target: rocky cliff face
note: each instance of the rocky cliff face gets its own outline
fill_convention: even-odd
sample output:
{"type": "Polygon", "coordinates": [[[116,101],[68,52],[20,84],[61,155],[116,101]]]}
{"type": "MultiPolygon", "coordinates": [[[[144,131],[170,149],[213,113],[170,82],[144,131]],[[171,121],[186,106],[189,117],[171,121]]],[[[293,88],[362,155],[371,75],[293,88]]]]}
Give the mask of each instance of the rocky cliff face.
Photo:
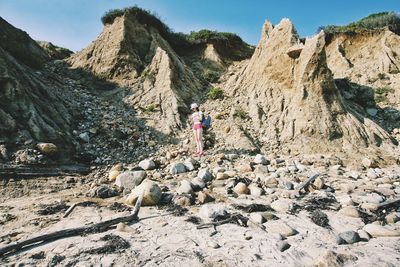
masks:
{"type": "Polygon", "coordinates": [[[141,107],[145,110],[154,106],[154,110],[160,114],[159,119],[152,125],[165,132],[172,133],[175,127],[180,127],[182,119],[181,115],[187,113],[188,109],[188,103],[199,99],[199,91],[201,87],[200,83],[191,71],[187,71],[183,62],[173,53],[169,53],[158,46],[156,52],[150,65],[145,69],[141,80],[134,89],[132,95],[127,98],[127,102],[133,104],[137,107],[141,107]]]}
{"type": "MultiPolygon", "coordinates": [[[[323,32],[302,42],[289,19],[283,19],[276,27],[267,21],[263,27],[260,41],[250,59],[245,59],[247,54],[253,48],[238,44],[238,51],[230,52],[224,51],[224,43],[192,43],[193,52],[189,46],[181,47],[166,40],[155,27],[138,22],[132,14],[127,13],[114,19],[112,23],[106,24],[102,33],[90,46],[66,59],[73,70],[64,69],[66,82],[61,82],[45,71],[38,71],[30,67],[31,60],[17,58],[28,48],[40,63],[54,58],[49,51],[45,51],[26,35],[4,22],[0,28],[13,41],[24,35],[24,41],[15,46],[3,42],[0,46],[0,86],[1,92],[0,123],[1,143],[20,143],[38,141],[81,147],[76,141],[81,133],[86,134],[81,141],[96,157],[96,147],[87,140],[90,135],[101,144],[115,133],[122,138],[132,138],[131,143],[125,141],[124,152],[130,151],[128,145],[137,141],[138,131],[122,125],[112,133],[105,129],[106,135],[92,118],[109,118],[107,111],[118,110],[111,117],[129,113],[125,121],[137,122],[140,127],[166,139],[166,134],[177,133],[184,127],[189,104],[194,101],[200,102],[207,113],[211,114],[214,120],[214,140],[208,140],[223,152],[230,148],[266,152],[288,152],[292,154],[335,153],[355,159],[370,154],[384,158],[391,155],[395,144],[388,132],[393,125],[389,126],[377,115],[370,115],[377,108],[373,88],[365,86],[375,74],[380,77],[380,84],[396,86],[398,71],[398,36],[388,31],[382,31],[366,36],[365,46],[363,36],[351,36],[344,35],[326,37],[323,32]],[[211,86],[219,86],[224,89],[225,99],[206,99],[207,89],[211,86]],[[93,74],[113,83],[106,82],[109,89],[85,92],[97,87],[96,83],[90,83],[93,74]],[[80,112],[85,113],[88,121],[79,126],[74,138],[71,134],[80,112]],[[218,85],[204,78],[206,70],[211,76],[226,71],[218,85]],[[69,94],[68,79],[76,86],[80,86],[73,97],[69,94]],[[77,106],[90,109],[86,112],[73,110],[77,106]],[[107,105],[112,97],[115,107],[107,105]],[[97,101],[106,105],[95,108],[97,101]],[[77,72],[73,69],[83,69],[77,72]]],[[[56,65],[63,62],[55,61],[52,65],[53,71],[58,71],[56,65]]],[[[149,142],[150,134],[146,134],[145,142],[149,142]]],[[[119,146],[109,145],[118,150],[119,146]]]]}
{"type": "Polygon", "coordinates": [[[324,151],[342,151],[349,154],[353,154],[358,150],[362,151],[378,149],[385,146],[392,147],[390,137],[385,131],[372,121],[366,118],[362,110],[354,108],[353,104],[344,100],[335,84],[332,73],[327,64],[325,48],[325,37],[323,32],[305,42],[304,46],[297,55],[290,57],[288,51],[292,51],[291,47],[299,47],[301,44],[293,24],[285,18],[275,28],[267,21],[263,27],[261,40],[251,60],[233,75],[224,85],[225,90],[233,97],[238,100],[244,109],[248,109],[250,118],[263,136],[266,142],[263,146],[272,145],[287,147],[293,153],[318,153],[324,151]]]}
{"type": "Polygon", "coordinates": [[[202,84],[190,69],[155,28],[141,24],[130,13],[123,16],[117,17],[112,24],[107,24],[97,40],[88,47],[68,59],[73,68],[81,68],[92,72],[100,76],[111,80],[121,85],[130,87],[133,93],[126,98],[126,102],[134,105],[138,108],[146,109],[150,107],[155,112],[161,116],[161,130],[169,133],[181,125],[181,115],[183,111],[187,111],[191,101],[197,101],[202,88],[202,84]]]}
{"type": "Polygon", "coordinates": [[[355,83],[368,86],[374,89],[381,88],[386,89],[388,96],[384,98],[387,101],[379,101],[379,97],[377,102],[386,102],[381,104],[386,104],[390,103],[398,106],[400,104],[398,100],[400,93],[398,89],[400,85],[400,36],[388,29],[378,29],[376,30],[367,30],[357,33],[342,33],[328,36],[328,42],[326,48],[328,65],[336,78],[345,78],[355,83]]]}
{"type": "Polygon", "coordinates": [[[31,39],[27,33],[14,27],[0,17],[0,130],[0,143],[13,144],[29,141],[55,142],[64,145],[71,141],[70,131],[70,127],[72,123],[72,117],[66,107],[63,99],[59,96],[58,92],[60,85],[49,81],[42,72],[37,69],[43,67],[44,63],[50,60],[50,56],[35,41],[31,39]]]}
{"type": "MultiPolygon", "coordinates": [[[[24,144],[24,142],[53,142],[63,147],[71,146],[71,127],[74,123],[72,119],[71,113],[67,107],[67,100],[62,97],[62,93],[63,87],[53,81],[50,81],[42,72],[32,69],[17,59],[5,49],[2,42],[0,45],[0,143],[10,144],[13,147],[24,144]]],[[[27,47],[35,42],[29,39],[30,44],[25,44],[27,47]]],[[[20,43],[21,49],[25,49],[24,45],[20,43]]],[[[18,53],[20,50],[13,50],[13,53],[18,53]]]]}
{"type": "Polygon", "coordinates": [[[49,60],[49,56],[46,53],[35,41],[31,39],[27,33],[21,30],[14,27],[6,21],[0,16],[0,42],[2,49],[6,51],[15,58],[26,65],[31,67],[38,68],[42,66],[46,62],[49,60]]]}
{"type": "Polygon", "coordinates": [[[37,41],[37,42],[40,46],[47,54],[50,58],[52,60],[61,60],[66,58],[72,55],[74,53],[68,49],[56,46],[50,42],[42,41],[37,41]]]}
{"type": "Polygon", "coordinates": [[[329,38],[326,50],[328,55],[327,59],[328,65],[336,77],[340,78],[349,77],[360,83],[366,84],[371,83],[374,79],[378,78],[378,74],[383,73],[395,75],[400,73],[400,36],[387,29],[378,29],[376,30],[366,31],[354,34],[346,33],[342,33],[331,36],[329,38]]]}

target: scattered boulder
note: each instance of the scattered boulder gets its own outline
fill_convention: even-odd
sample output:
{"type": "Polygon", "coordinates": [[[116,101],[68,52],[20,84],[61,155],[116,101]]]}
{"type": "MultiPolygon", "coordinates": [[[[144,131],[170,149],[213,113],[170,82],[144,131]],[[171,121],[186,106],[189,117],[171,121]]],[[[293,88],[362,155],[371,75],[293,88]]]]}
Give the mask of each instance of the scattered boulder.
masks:
{"type": "Polygon", "coordinates": [[[247,240],[251,240],[253,237],[251,232],[250,231],[246,231],[244,234],[244,239],[247,240]]]}
{"type": "Polygon", "coordinates": [[[253,161],[255,164],[266,165],[269,163],[265,156],[260,154],[257,154],[254,159],[253,161]]]}
{"type": "Polygon", "coordinates": [[[243,164],[237,167],[239,168],[236,168],[240,171],[239,172],[245,173],[254,171],[253,170],[253,169],[251,165],[252,164],[243,164]]]}
{"type": "Polygon", "coordinates": [[[219,217],[220,218],[226,217],[228,214],[228,212],[225,206],[221,205],[215,205],[207,204],[202,206],[199,212],[199,215],[203,220],[208,221],[213,221],[217,218],[219,217]]]}
{"type": "Polygon", "coordinates": [[[259,187],[255,184],[250,184],[248,188],[249,188],[250,192],[251,195],[255,197],[259,197],[264,193],[263,189],[259,187]]]}
{"type": "Polygon", "coordinates": [[[180,195],[175,195],[173,198],[173,203],[176,205],[184,207],[189,206],[191,206],[193,203],[193,198],[191,194],[182,194],[180,195]]]}
{"type": "Polygon", "coordinates": [[[376,193],[370,193],[363,196],[362,195],[361,200],[363,203],[367,203],[378,204],[384,201],[384,198],[380,195],[376,193]]]}
{"type": "Polygon", "coordinates": [[[48,156],[52,156],[56,155],[59,151],[57,146],[55,144],[51,143],[38,143],[37,146],[38,150],[43,154],[48,156]]]}
{"type": "Polygon", "coordinates": [[[345,194],[347,195],[338,195],[336,196],[336,200],[343,206],[353,206],[354,204],[353,200],[352,199],[349,195],[345,194]]]}
{"type": "Polygon", "coordinates": [[[201,192],[198,193],[198,200],[200,204],[203,204],[215,201],[215,198],[210,195],[209,193],[201,191],[201,192]]]}
{"type": "Polygon", "coordinates": [[[90,142],[90,138],[89,133],[85,132],[83,134],[82,132],[79,136],[80,139],[84,142],[88,143],[90,142]]]}
{"type": "Polygon", "coordinates": [[[279,251],[282,252],[283,252],[290,248],[291,246],[287,241],[283,240],[282,241],[278,241],[278,243],[276,245],[279,251]]]}
{"type": "Polygon", "coordinates": [[[362,203],[360,206],[362,209],[370,211],[376,211],[378,208],[378,204],[374,203],[370,203],[364,202],[366,203],[362,203]]]}
{"type": "Polygon", "coordinates": [[[122,232],[131,233],[135,231],[135,230],[126,224],[124,223],[118,223],[116,229],[117,231],[122,232]]]}
{"type": "Polygon", "coordinates": [[[261,214],[263,215],[263,216],[267,221],[271,220],[275,220],[279,219],[276,215],[271,212],[265,212],[261,214]]]}
{"type": "Polygon", "coordinates": [[[199,164],[198,161],[192,158],[189,158],[185,160],[184,164],[186,168],[188,171],[192,171],[196,169],[197,168],[199,164]]]}
{"type": "Polygon", "coordinates": [[[141,194],[143,194],[143,198],[142,205],[145,206],[150,206],[157,205],[160,201],[162,197],[162,193],[161,189],[158,185],[158,184],[154,182],[149,180],[146,180],[138,186],[133,189],[131,193],[128,197],[126,202],[128,203],[126,204],[134,205],[141,194]]]}
{"type": "Polygon", "coordinates": [[[229,178],[230,176],[225,172],[218,172],[216,175],[216,180],[225,180],[229,178]]]}
{"type": "Polygon", "coordinates": [[[271,160],[271,164],[275,166],[280,166],[284,165],[285,161],[284,159],[280,158],[274,158],[271,160]]]}
{"type": "Polygon", "coordinates": [[[314,266],[319,267],[340,267],[354,265],[350,263],[354,263],[357,259],[357,257],[351,255],[345,254],[340,254],[330,250],[328,250],[319,257],[316,261],[314,265],[314,266]]]}
{"type": "Polygon", "coordinates": [[[249,194],[249,190],[246,184],[241,182],[239,182],[233,189],[234,192],[239,195],[245,194],[249,194]]]}
{"type": "Polygon", "coordinates": [[[174,175],[182,173],[184,173],[188,170],[186,170],[186,166],[182,163],[173,163],[170,168],[170,174],[174,175]]]}
{"type": "Polygon", "coordinates": [[[232,154],[227,154],[223,157],[230,161],[232,161],[239,158],[239,155],[238,154],[230,153],[232,154]]]}
{"type": "Polygon", "coordinates": [[[292,182],[288,181],[284,181],[282,185],[283,187],[284,188],[288,190],[293,190],[294,188],[294,184],[292,182]]]}
{"type": "Polygon", "coordinates": [[[298,232],[295,230],[287,224],[284,222],[279,220],[277,221],[267,221],[267,222],[263,224],[268,232],[271,233],[278,233],[282,235],[284,237],[286,237],[294,235],[298,232]]]}
{"type": "Polygon", "coordinates": [[[373,224],[368,224],[364,226],[363,230],[373,237],[395,237],[400,236],[400,229],[387,225],[383,226],[378,224],[372,223],[373,224]]]}
{"type": "Polygon", "coordinates": [[[214,176],[218,174],[219,173],[223,173],[225,172],[225,168],[221,167],[222,166],[218,166],[214,168],[213,168],[212,172],[214,176]]]}
{"type": "Polygon", "coordinates": [[[126,171],[117,176],[116,179],[115,184],[120,187],[130,190],[135,188],[136,186],[140,185],[145,178],[146,176],[146,172],[144,171],[126,171]]]}
{"type": "Polygon", "coordinates": [[[117,163],[119,164],[115,164],[114,167],[113,165],[110,171],[115,171],[113,170],[117,171],[120,171],[120,173],[123,169],[123,165],[121,163],[117,163]]]}
{"type": "Polygon", "coordinates": [[[385,217],[385,219],[386,223],[391,224],[393,224],[399,221],[400,221],[400,213],[393,212],[389,214],[385,217]]]}
{"type": "Polygon", "coordinates": [[[269,169],[273,167],[270,166],[260,165],[256,165],[254,169],[254,173],[264,175],[269,173],[269,169]]]}
{"type": "Polygon", "coordinates": [[[356,171],[352,171],[348,173],[348,177],[355,179],[359,179],[361,175],[360,174],[360,173],[356,171]]]}
{"type": "Polygon", "coordinates": [[[146,159],[139,162],[139,167],[140,167],[144,170],[152,170],[156,168],[156,165],[154,161],[149,159],[146,159]]]}
{"type": "Polygon", "coordinates": [[[207,244],[208,247],[216,249],[220,248],[220,246],[217,242],[213,241],[209,241],[207,244]]]}
{"type": "Polygon", "coordinates": [[[389,197],[395,195],[395,191],[389,188],[381,187],[377,186],[379,187],[375,189],[375,191],[381,194],[386,197],[389,197]]]}
{"type": "Polygon", "coordinates": [[[338,214],[344,216],[358,218],[360,217],[360,215],[357,209],[358,208],[356,208],[352,206],[348,206],[344,207],[338,211],[338,214]]]}
{"type": "Polygon", "coordinates": [[[360,237],[358,233],[354,231],[345,231],[347,232],[343,232],[338,235],[338,240],[342,241],[344,242],[337,242],[340,244],[352,244],[360,241],[360,237]]]}
{"type": "Polygon", "coordinates": [[[299,170],[296,165],[292,164],[294,165],[290,165],[287,167],[289,172],[294,173],[298,172],[299,170]]]}
{"type": "Polygon", "coordinates": [[[182,180],[180,183],[180,185],[177,191],[178,194],[193,194],[192,184],[188,181],[186,180],[182,180]]]}
{"type": "Polygon", "coordinates": [[[266,220],[262,214],[260,213],[256,213],[254,212],[250,214],[250,218],[249,219],[254,223],[258,224],[262,224],[267,221],[266,220]]]}
{"type": "Polygon", "coordinates": [[[371,179],[375,179],[379,177],[379,174],[377,173],[376,172],[373,168],[369,168],[367,171],[367,177],[371,179]]]}
{"type": "Polygon", "coordinates": [[[213,176],[211,172],[210,172],[208,168],[204,168],[204,169],[199,170],[197,177],[205,182],[210,182],[212,180],[213,176]]]}
{"type": "Polygon", "coordinates": [[[370,240],[370,236],[366,231],[362,230],[358,230],[357,232],[360,238],[360,241],[368,241],[370,240]]]}
{"type": "Polygon", "coordinates": [[[41,161],[38,155],[37,151],[36,151],[32,149],[24,149],[17,151],[15,154],[15,162],[18,164],[37,164],[41,162],[41,161]]]}
{"type": "Polygon", "coordinates": [[[264,181],[264,185],[267,187],[272,188],[276,188],[278,186],[279,182],[276,178],[271,176],[271,177],[266,178],[264,181]]]}
{"type": "Polygon", "coordinates": [[[357,186],[353,183],[344,183],[340,185],[340,190],[341,190],[346,193],[349,193],[354,192],[354,191],[356,187],[357,186]]]}
{"type": "Polygon", "coordinates": [[[372,159],[368,158],[364,158],[363,160],[362,158],[362,164],[366,169],[370,168],[374,168],[378,167],[376,161],[372,159]]]}
{"type": "Polygon", "coordinates": [[[206,185],[205,181],[197,177],[195,177],[191,182],[193,190],[195,191],[199,191],[203,190],[206,186],[206,185]]]}
{"type": "Polygon", "coordinates": [[[317,177],[313,183],[314,188],[319,190],[323,188],[325,184],[325,182],[323,178],[321,177],[317,177]]]}
{"type": "Polygon", "coordinates": [[[92,197],[102,198],[103,199],[112,197],[120,195],[119,194],[119,192],[115,189],[106,185],[101,185],[101,186],[94,188],[89,192],[89,196],[92,197]]]}
{"type": "Polygon", "coordinates": [[[232,178],[236,176],[237,174],[237,172],[233,170],[229,170],[224,173],[227,174],[229,178],[232,178]]]}
{"type": "Polygon", "coordinates": [[[114,182],[119,175],[121,174],[121,172],[117,170],[111,170],[109,173],[108,178],[110,182],[114,182]]]}
{"type": "Polygon", "coordinates": [[[271,203],[271,209],[272,207],[275,211],[282,212],[288,212],[292,210],[293,208],[293,201],[288,199],[279,199],[271,203]]]}

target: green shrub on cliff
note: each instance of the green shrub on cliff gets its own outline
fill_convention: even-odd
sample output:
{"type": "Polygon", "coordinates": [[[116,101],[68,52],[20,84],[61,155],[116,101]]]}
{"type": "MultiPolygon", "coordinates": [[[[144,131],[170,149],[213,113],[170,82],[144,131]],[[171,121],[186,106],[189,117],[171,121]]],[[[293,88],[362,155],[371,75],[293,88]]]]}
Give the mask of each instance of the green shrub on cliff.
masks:
{"type": "Polygon", "coordinates": [[[362,30],[368,30],[377,29],[385,27],[389,27],[392,30],[396,32],[400,32],[400,17],[398,13],[392,12],[383,12],[379,13],[372,14],[358,21],[349,24],[344,26],[331,25],[320,27],[317,31],[324,30],[328,34],[332,34],[346,32],[356,32],[362,30]]]}

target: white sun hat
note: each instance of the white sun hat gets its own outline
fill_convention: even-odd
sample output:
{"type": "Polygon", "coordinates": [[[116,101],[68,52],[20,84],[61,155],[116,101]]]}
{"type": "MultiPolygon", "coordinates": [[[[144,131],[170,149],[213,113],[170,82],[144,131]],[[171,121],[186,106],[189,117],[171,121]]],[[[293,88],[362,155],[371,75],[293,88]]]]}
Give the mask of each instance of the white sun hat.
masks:
{"type": "Polygon", "coordinates": [[[196,103],[192,103],[190,107],[192,108],[190,109],[194,109],[199,107],[198,106],[196,103]]]}

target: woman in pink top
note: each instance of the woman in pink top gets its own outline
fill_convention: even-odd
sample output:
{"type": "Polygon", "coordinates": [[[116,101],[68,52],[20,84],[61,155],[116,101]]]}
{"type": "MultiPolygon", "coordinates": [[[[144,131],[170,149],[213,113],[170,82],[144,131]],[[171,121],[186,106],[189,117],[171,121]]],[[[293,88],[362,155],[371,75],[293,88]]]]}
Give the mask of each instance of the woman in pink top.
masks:
{"type": "Polygon", "coordinates": [[[200,112],[199,107],[196,103],[192,103],[194,104],[191,104],[191,109],[193,112],[191,116],[191,118],[193,122],[193,130],[197,149],[196,155],[200,156],[204,155],[203,154],[203,150],[202,131],[202,125],[203,115],[201,111],[200,112]]]}

